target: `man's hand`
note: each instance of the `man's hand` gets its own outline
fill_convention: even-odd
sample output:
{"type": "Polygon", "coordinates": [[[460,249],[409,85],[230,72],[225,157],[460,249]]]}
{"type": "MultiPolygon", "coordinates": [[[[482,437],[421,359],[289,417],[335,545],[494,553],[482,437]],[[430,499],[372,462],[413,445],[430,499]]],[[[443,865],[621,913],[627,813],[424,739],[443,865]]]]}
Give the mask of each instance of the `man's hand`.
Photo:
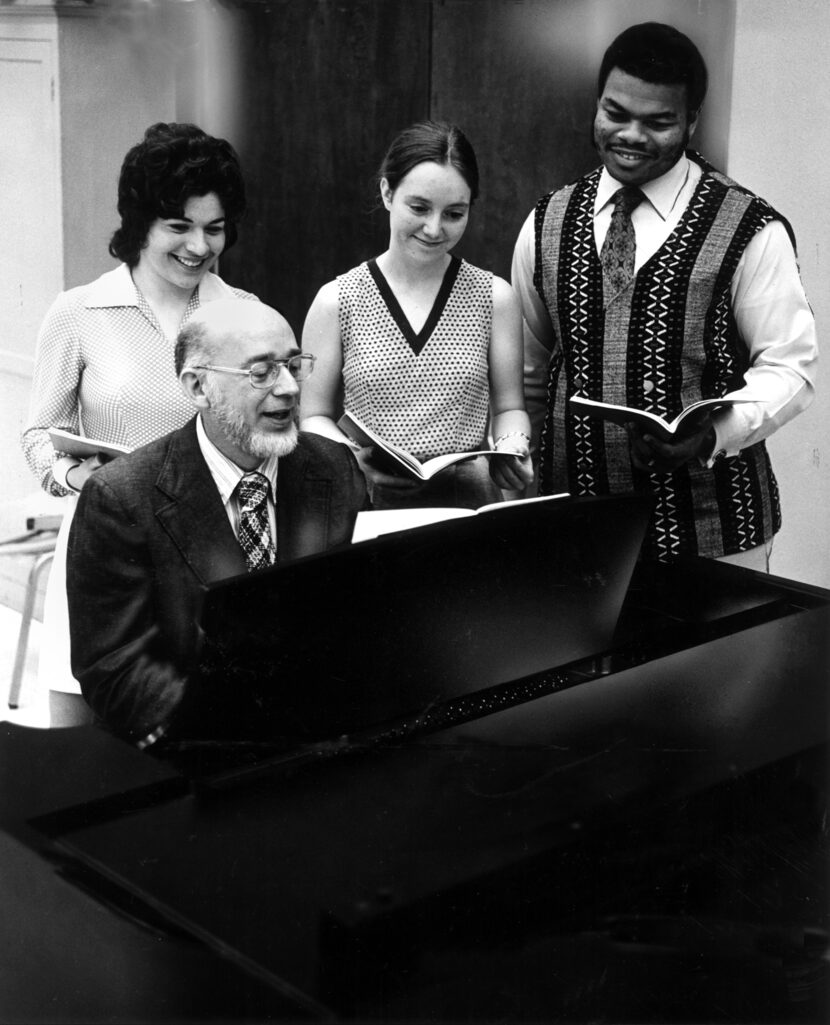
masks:
{"type": "Polygon", "coordinates": [[[681,439],[669,441],[661,441],[648,431],[632,423],[625,425],[629,437],[632,462],[637,469],[647,473],[667,473],[692,460],[709,458],[715,443],[715,433],[711,418],[707,416],[693,434],[685,434],[681,439]]]}

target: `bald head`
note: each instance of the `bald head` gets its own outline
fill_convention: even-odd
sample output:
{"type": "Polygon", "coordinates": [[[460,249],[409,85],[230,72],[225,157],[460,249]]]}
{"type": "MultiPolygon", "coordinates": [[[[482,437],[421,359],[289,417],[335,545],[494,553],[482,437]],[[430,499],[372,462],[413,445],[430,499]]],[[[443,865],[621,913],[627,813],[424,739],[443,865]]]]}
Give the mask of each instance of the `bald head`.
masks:
{"type": "Polygon", "coordinates": [[[218,350],[228,351],[232,354],[235,347],[234,342],[259,337],[266,345],[283,347],[295,345],[294,335],[287,321],[274,309],[261,303],[242,299],[233,298],[214,301],[200,307],[182,328],[178,335],[175,351],[175,368],[178,376],[185,367],[214,361],[218,350]]]}
{"type": "Polygon", "coordinates": [[[299,366],[288,362],[300,354],[293,332],[285,319],[272,308],[255,301],[230,299],[208,303],[197,311],[179,333],[175,357],[181,387],[199,412],[208,439],[225,455],[242,468],[250,469],[271,455],[288,455],[297,444],[298,380],[299,366]],[[250,375],[252,367],[269,383],[262,385],[250,375]]]}

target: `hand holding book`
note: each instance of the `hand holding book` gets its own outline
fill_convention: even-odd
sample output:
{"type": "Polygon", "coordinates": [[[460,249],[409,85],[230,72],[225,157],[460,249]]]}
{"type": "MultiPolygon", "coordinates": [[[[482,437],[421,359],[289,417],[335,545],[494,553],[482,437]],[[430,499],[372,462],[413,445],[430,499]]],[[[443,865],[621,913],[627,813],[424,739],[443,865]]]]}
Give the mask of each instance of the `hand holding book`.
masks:
{"type": "Polygon", "coordinates": [[[359,447],[355,446],[354,455],[364,475],[372,486],[379,485],[385,488],[403,491],[413,490],[419,487],[423,481],[412,474],[404,470],[396,460],[390,456],[386,450],[375,444],[359,447]]]}
{"type": "Polygon", "coordinates": [[[706,460],[711,456],[715,442],[713,415],[719,410],[728,408],[737,403],[750,400],[723,398],[703,399],[688,406],[671,422],[651,412],[589,399],[579,396],[572,396],[570,402],[574,411],[581,415],[597,417],[625,428],[629,436],[633,464],[643,472],[671,472],[686,463],[696,459],[706,460]]]}
{"type": "Polygon", "coordinates": [[[647,473],[669,473],[688,462],[696,460],[706,461],[713,451],[716,439],[711,413],[707,412],[695,419],[695,426],[686,430],[678,437],[668,440],[661,440],[660,436],[638,423],[633,423],[627,426],[632,462],[637,469],[647,473]]]}
{"type": "Polygon", "coordinates": [[[102,465],[114,458],[129,451],[128,447],[78,435],[60,428],[50,428],[49,433],[53,446],[59,454],[67,464],[63,471],[65,484],[72,491],[79,492],[91,474],[102,465]]]}
{"type": "Polygon", "coordinates": [[[511,463],[516,457],[525,458],[527,443],[512,445],[513,440],[520,443],[521,439],[504,438],[504,445],[497,450],[488,449],[441,455],[422,461],[409,452],[381,438],[353,414],[347,411],[339,420],[337,426],[358,449],[357,457],[361,467],[375,481],[389,486],[408,487],[430,480],[436,474],[456,463],[482,455],[499,459],[509,455],[511,463]]]}
{"type": "Polygon", "coordinates": [[[80,435],[58,428],[53,427],[48,430],[53,446],[57,452],[75,457],[82,460],[95,455],[103,456],[102,462],[130,451],[129,447],[80,435]]]}
{"type": "Polygon", "coordinates": [[[490,475],[495,484],[502,490],[513,492],[522,492],[533,481],[533,470],[530,454],[530,436],[522,431],[508,431],[508,432],[496,438],[494,444],[495,451],[503,455],[513,455],[511,459],[495,459],[490,461],[490,475]]]}

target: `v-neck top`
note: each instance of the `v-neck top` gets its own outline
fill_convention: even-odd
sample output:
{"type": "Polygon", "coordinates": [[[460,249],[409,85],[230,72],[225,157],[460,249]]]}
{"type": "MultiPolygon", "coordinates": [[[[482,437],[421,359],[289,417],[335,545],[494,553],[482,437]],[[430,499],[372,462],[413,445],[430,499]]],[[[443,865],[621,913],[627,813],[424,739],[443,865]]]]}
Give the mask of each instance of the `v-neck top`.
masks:
{"type": "Polygon", "coordinates": [[[451,452],[471,451],[484,446],[489,408],[489,347],[493,315],[492,274],[453,256],[432,308],[421,330],[415,333],[376,261],[366,262],[338,277],[339,321],[343,353],[344,406],[385,439],[423,459],[451,452]]]}

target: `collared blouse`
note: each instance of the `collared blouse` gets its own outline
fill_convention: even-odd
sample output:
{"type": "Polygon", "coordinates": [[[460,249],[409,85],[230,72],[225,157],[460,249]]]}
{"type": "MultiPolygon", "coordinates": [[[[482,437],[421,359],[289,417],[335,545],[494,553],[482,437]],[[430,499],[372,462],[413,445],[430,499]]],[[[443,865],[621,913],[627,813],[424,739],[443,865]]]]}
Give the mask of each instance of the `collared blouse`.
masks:
{"type": "MultiPolygon", "coordinates": [[[[54,466],[60,455],[54,449],[47,430],[56,427],[102,441],[136,448],[180,427],[194,415],[194,409],[180,389],[174,367],[174,341],[166,337],[145,298],[135,286],[128,267],[123,264],[92,282],[61,293],[46,315],[38,337],[28,423],[21,440],[27,463],[46,491],[58,497],[69,493],[54,476],[54,466]]],[[[193,293],[183,318],[183,324],[203,303],[224,298],[256,298],[249,293],[231,287],[210,272],[193,293]]]]}

